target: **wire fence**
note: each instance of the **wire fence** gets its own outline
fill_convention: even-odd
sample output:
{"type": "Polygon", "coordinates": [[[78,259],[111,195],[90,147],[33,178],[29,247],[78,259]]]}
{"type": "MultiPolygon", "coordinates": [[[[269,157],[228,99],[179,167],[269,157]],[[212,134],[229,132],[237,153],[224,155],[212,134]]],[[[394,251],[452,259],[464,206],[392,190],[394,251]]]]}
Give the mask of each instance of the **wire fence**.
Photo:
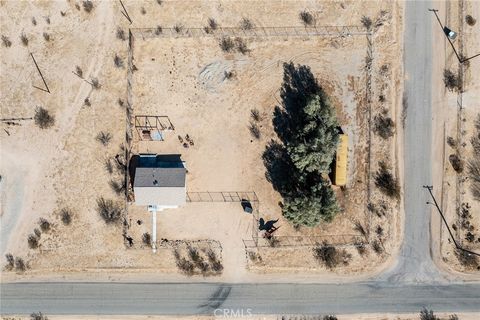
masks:
{"type": "Polygon", "coordinates": [[[243,241],[246,248],[265,248],[272,247],[270,248],[285,247],[312,247],[325,242],[331,246],[340,247],[356,246],[358,245],[367,243],[367,240],[363,236],[356,234],[336,234],[332,235],[305,236],[303,235],[297,236],[290,235],[282,236],[273,236],[271,240],[259,236],[259,237],[243,241]]]}
{"type": "Polygon", "coordinates": [[[204,191],[206,192],[187,192],[187,202],[237,202],[248,201],[253,204],[258,203],[258,198],[255,192],[251,191],[244,191],[246,192],[238,191],[216,192],[204,191]]]}
{"type": "Polygon", "coordinates": [[[312,27],[294,26],[286,27],[255,27],[248,29],[244,29],[237,27],[219,27],[214,30],[208,28],[198,27],[193,27],[189,28],[183,27],[151,28],[135,28],[131,29],[134,35],[142,37],[143,39],[150,38],[190,38],[213,37],[254,37],[258,38],[265,37],[299,37],[322,36],[343,36],[366,35],[372,33],[362,26],[316,26],[312,27]]]}

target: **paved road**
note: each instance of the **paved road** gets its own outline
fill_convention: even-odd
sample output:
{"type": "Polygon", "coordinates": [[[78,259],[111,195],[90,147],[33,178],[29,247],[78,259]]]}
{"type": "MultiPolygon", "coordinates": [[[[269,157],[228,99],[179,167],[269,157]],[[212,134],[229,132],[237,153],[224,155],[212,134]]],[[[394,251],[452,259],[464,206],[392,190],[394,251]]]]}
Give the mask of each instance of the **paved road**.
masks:
{"type": "Polygon", "coordinates": [[[408,108],[405,141],[405,172],[406,232],[398,264],[379,277],[368,282],[336,284],[188,284],[88,283],[39,283],[5,284],[1,286],[1,313],[29,313],[35,310],[41,310],[49,314],[208,314],[219,308],[233,309],[246,315],[250,313],[333,313],[338,314],[364,312],[416,312],[425,306],[438,311],[460,312],[480,311],[480,283],[452,283],[443,277],[433,264],[430,251],[430,209],[425,204],[428,198],[421,186],[431,182],[431,54],[431,25],[432,19],[427,10],[429,3],[420,1],[406,2],[405,65],[408,79],[406,85],[408,108]]]}
{"type": "Polygon", "coordinates": [[[279,284],[237,284],[233,285],[217,284],[152,284],[76,283],[40,284],[3,285],[1,289],[2,299],[2,313],[22,313],[41,310],[47,314],[176,314],[212,314],[218,309],[244,310],[245,315],[250,308],[252,313],[259,314],[286,313],[323,314],[328,313],[339,314],[363,312],[417,312],[424,306],[440,311],[479,311],[480,285],[465,284],[444,286],[424,285],[412,285],[390,286],[386,284],[359,283],[355,284],[317,284],[313,285],[279,284]],[[27,297],[22,300],[17,297],[27,297]]]}

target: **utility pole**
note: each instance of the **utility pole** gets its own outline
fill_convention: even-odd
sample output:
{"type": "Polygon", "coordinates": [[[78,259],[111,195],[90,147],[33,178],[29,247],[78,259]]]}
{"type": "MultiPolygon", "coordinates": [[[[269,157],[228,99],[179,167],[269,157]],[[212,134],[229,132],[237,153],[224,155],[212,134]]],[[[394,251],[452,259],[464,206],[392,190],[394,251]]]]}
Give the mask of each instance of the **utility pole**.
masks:
{"type": "Polygon", "coordinates": [[[30,53],[31,56],[38,72],[40,75],[45,86],[45,89],[40,88],[34,85],[33,86],[33,87],[42,91],[44,91],[50,93],[50,91],[47,84],[39,67],[33,55],[33,53],[30,53]]]}

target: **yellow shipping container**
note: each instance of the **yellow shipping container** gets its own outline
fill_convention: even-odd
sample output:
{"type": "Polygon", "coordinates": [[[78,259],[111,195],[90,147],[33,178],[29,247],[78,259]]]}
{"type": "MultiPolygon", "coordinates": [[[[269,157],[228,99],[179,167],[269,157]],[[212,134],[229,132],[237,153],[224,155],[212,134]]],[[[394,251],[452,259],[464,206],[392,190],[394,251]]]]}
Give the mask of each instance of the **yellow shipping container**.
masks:
{"type": "Polygon", "coordinates": [[[347,179],[347,170],[348,140],[348,136],[345,134],[340,134],[339,139],[339,143],[337,147],[336,156],[335,170],[334,175],[334,184],[338,186],[345,186],[347,179]]]}

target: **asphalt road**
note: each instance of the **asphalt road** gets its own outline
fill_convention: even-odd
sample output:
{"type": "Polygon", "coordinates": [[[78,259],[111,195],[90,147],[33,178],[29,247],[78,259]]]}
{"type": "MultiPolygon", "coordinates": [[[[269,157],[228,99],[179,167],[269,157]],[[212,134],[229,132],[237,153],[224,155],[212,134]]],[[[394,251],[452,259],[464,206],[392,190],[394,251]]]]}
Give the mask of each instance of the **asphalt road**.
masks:
{"type": "Polygon", "coordinates": [[[367,282],[330,284],[229,284],[207,283],[174,284],[150,283],[31,283],[3,284],[0,289],[2,314],[22,314],[40,310],[48,314],[220,314],[216,309],[232,309],[235,314],[290,313],[312,314],[325,313],[341,314],[365,312],[417,312],[424,306],[438,311],[459,312],[480,311],[480,283],[452,283],[439,272],[432,261],[430,250],[430,225],[431,209],[425,205],[428,197],[422,185],[431,183],[431,144],[432,140],[431,107],[431,65],[432,50],[431,46],[432,18],[428,11],[429,3],[421,1],[408,1],[406,6],[405,56],[407,103],[408,107],[405,132],[405,237],[397,265],[380,276],[367,282]]]}

